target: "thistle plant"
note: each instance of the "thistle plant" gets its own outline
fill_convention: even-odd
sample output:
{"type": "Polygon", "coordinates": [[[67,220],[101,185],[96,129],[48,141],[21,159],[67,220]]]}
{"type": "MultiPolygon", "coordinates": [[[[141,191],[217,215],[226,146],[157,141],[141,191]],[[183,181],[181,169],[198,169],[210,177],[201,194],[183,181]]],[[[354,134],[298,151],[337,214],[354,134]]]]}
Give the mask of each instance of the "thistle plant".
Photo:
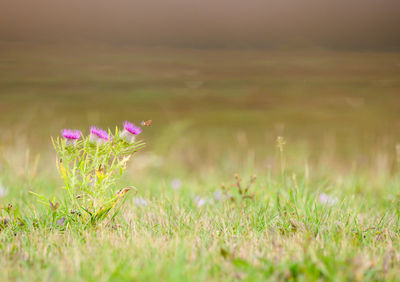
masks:
{"type": "Polygon", "coordinates": [[[136,137],[143,130],[126,120],[123,131],[116,128],[114,135],[109,131],[91,126],[89,136],[84,137],[80,131],[67,129],[62,130],[62,137],[52,138],[53,145],[57,154],[57,169],[64,182],[65,195],[64,200],[59,209],[53,202],[46,199],[53,213],[58,212],[58,222],[68,222],[72,223],[77,222],[95,224],[107,218],[111,219],[117,214],[120,204],[126,193],[135,187],[119,187],[118,180],[126,169],[127,163],[134,153],[145,145],[136,141],[136,137]]]}

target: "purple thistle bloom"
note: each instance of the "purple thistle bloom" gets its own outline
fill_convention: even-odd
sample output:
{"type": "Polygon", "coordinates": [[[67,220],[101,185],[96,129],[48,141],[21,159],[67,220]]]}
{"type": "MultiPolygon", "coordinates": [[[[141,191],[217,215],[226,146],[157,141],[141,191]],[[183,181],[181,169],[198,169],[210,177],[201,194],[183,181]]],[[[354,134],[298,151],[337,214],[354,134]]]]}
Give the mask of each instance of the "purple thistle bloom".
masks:
{"type": "Polygon", "coordinates": [[[95,126],[91,126],[90,129],[90,141],[95,142],[102,142],[109,141],[110,138],[108,133],[104,130],[96,127],[95,126]]]}
{"type": "Polygon", "coordinates": [[[128,122],[130,121],[125,121],[124,124],[124,129],[130,133],[136,135],[140,134],[142,131],[142,129],[140,127],[136,126],[132,123],[128,122]]]}
{"type": "Polygon", "coordinates": [[[125,121],[124,124],[124,130],[121,135],[122,138],[126,140],[125,141],[129,143],[133,143],[135,140],[136,135],[140,134],[142,131],[143,130],[139,127],[134,125],[134,124],[127,121],[125,121]]]}
{"type": "Polygon", "coordinates": [[[62,137],[63,137],[69,140],[75,140],[79,139],[82,135],[81,131],[77,130],[68,129],[64,129],[62,130],[61,131],[62,137]]]}

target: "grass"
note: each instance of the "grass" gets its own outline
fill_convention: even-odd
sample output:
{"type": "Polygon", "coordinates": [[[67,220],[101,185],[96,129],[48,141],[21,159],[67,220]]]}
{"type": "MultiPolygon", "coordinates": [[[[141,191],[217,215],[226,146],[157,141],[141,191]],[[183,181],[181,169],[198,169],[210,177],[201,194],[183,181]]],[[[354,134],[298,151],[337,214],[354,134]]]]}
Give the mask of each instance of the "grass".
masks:
{"type": "MultiPolygon", "coordinates": [[[[399,215],[398,177],[387,176],[378,181],[358,173],[350,173],[340,181],[330,181],[328,176],[316,175],[310,179],[301,171],[285,169],[283,179],[279,174],[260,176],[250,190],[254,198],[241,201],[215,200],[214,196],[220,176],[211,174],[205,181],[182,179],[183,185],[180,190],[174,190],[168,185],[160,185],[160,178],[145,179],[141,186],[148,188],[140,193],[148,205],[136,204],[131,200],[126,203],[116,224],[94,228],[68,227],[62,230],[50,222],[47,210],[26,196],[14,200],[24,213],[25,225],[12,229],[5,229],[0,233],[2,254],[1,259],[2,270],[1,275],[2,280],[102,280],[205,280],[264,280],[289,279],[313,281],[318,280],[394,280],[398,277],[399,215]],[[199,206],[195,199],[196,194],[206,199],[206,204],[199,206]],[[335,201],[325,203],[321,198],[321,193],[325,193],[335,201]]],[[[41,184],[32,183],[35,188],[41,184]]],[[[47,181],[38,179],[38,183],[47,181]]]]}
{"type": "Polygon", "coordinates": [[[0,183],[9,192],[0,198],[1,218],[20,217],[22,223],[0,230],[0,281],[118,281],[147,280],[178,281],[264,280],[333,281],[351,280],[358,281],[397,280],[399,276],[400,169],[396,146],[400,139],[397,93],[400,89],[399,55],[395,53],[296,52],[246,51],[147,50],[109,47],[66,49],[56,46],[42,47],[3,44],[0,68],[0,130],[0,183]],[[62,227],[52,220],[52,213],[28,191],[61,200],[63,182],[57,175],[50,136],[57,136],[61,127],[85,128],[94,123],[105,128],[127,119],[138,120],[152,118],[154,125],[145,131],[143,137],[148,145],[144,151],[138,153],[129,165],[121,185],[132,185],[138,188],[137,194],[127,194],[128,198],[114,223],[88,228],[79,225],[62,227]],[[249,189],[249,197],[242,198],[237,190],[235,172],[242,180],[243,188],[255,173],[258,177],[249,189]],[[234,202],[223,193],[222,182],[234,197],[234,202]],[[286,144],[278,147],[277,136],[284,136],[286,144]],[[6,210],[9,203],[13,205],[8,215],[6,210]]]}

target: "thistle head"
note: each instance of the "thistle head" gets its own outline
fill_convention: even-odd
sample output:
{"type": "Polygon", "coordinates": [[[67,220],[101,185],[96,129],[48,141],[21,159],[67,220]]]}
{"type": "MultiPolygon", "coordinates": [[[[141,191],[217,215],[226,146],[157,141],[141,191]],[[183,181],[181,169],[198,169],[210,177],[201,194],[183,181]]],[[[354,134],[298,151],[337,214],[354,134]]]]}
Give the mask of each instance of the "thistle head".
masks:
{"type": "Polygon", "coordinates": [[[81,131],[77,130],[68,129],[64,129],[62,130],[61,131],[62,136],[66,141],[66,146],[74,145],[76,141],[76,140],[80,139],[82,135],[81,131]]]}
{"type": "Polygon", "coordinates": [[[62,137],[68,140],[79,140],[82,135],[81,131],[77,130],[68,129],[64,129],[62,130],[61,131],[62,137]]]}
{"type": "Polygon", "coordinates": [[[95,126],[91,126],[90,129],[90,142],[97,143],[102,143],[106,142],[110,140],[110,137],[108,133],[104,130],[95,126]]]}
{"type": "Polygon", "coordinates": [[[142,131],[142,129],[140,127],[136,126],[128,121],[125,121],[124,124],[124,130],[121,135],[121,136],[125,141],[129,143],[133,143],[135,140],[136,135],[140,134],[142,131]]]}
{"type": "Polygon", "coordinates": [[[140,127],[136,126],[132,123],[128,121],[125,121],[124,124],[124,129],[130,133],[134,135],[137,135],[141,133],[142,131],[142,129],[140,127]]]}

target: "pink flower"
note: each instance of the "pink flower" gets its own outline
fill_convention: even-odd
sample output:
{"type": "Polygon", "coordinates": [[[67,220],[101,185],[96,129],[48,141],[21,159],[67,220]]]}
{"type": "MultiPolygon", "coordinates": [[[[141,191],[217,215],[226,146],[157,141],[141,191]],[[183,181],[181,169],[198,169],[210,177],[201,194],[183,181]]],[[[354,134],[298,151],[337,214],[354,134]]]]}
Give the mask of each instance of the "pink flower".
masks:
{"type": "Polygon", "coordinates": [[[65,129],[61,130],[62,137],[63,137],[69,140],[75,140],[80,139],[80,138],[82,135],[81,131],[77,130],[68,129],[65,129]]]}
{"type": "Polygon", "coordinates": [[[332,196],[325,193],[323,193],[319,195],[319,202],[322,204],[326,205],[331,206],[335,205],[338,201],[338,199],[337,198],[332,196]]]}
{"type": "Polygon", "coordinates": [[[140,127],[136,126],[132,123],[128,122],[130,121],[125,121],[124,124],[124,129],[130,133],[134,135],[137,135],[141,133],[142,131],[142,129],[140,127]]]}
{"type": "Polygon", "coordinates": [[[124,130],[121,135],[121,139],[122,137],[126,142],[131,143],[133,143],[135,140],[136,135],[140,134],[142,131],[143,130],[139,127],[134,125],[134,124],[127,121],[125,121],[124,124],[124,130]]]}
{"type": "Polygon", "coordinates": [[[66,146],[74,145],[75,144],[76,140],[80,139],[80,138],[82,135],[81,131],[77,130],[68,129],[64,129],[62,130],[61,131],[62,137],[65,138],[66,142],[66,146]]]}
{"type": "Polygon", "coordinates": [[[105,130],[98,128],[94,126],[91,126],[90,129],[90,142],[97,143],[102,143],[106,142],[110,140],[110,136],[109,135],[105,130]]]}

